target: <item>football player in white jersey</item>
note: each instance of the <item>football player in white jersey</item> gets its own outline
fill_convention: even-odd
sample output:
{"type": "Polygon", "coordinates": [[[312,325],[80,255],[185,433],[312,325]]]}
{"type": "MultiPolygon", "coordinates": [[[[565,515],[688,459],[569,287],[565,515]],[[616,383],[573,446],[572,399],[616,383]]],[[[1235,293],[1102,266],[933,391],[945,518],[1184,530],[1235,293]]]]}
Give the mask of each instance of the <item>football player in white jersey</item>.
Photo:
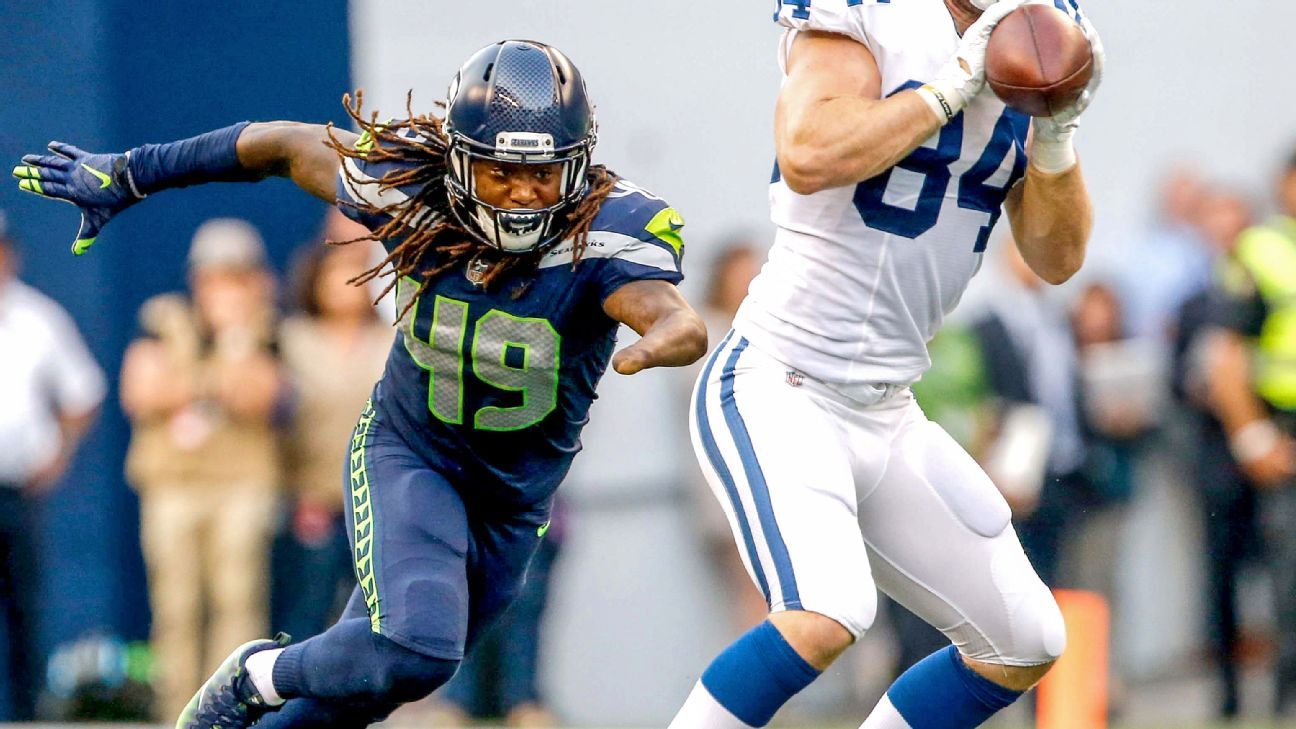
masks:
{"type": "Polygon", "coordinates": [[[1003,208],[1025,262],[1046,281],[1060,284],[1079,270],[1091,228],[1091,206],[1071,139],[1101,77],[1104,51],[1092,25],[1072,0],[781,0],[775,20],[785,28],[778,52],[784,77],[776,114],[777,167],[769,198],[778,236],[729,334],[710,358],[696,386],[691,413],[694,444],[710,484],[724,507],[749,571],[770,604],[770,618],[732,644],[707,668],[670,727],[681,729],[763,727],[790,697],[809,683],[872,625],[878,587],[945,633],[954,644],[907,669],[864,722],[861,729],[962,729],[977,726],[1038,682],[1065,647],[1065,630],[1056,602],[1030,565],[1011,526],[1008,506],[978,464],[916,406],[908,387],[929,365],[925,345],[979,267],[986,241],[1003,208]],[[998,21],[1027,1],[1055,5],[1080,24],[1094,51],[1094,79],[1073,106],[1036,120],[1010,110],[985,87],[985,44],[998,21]]]}

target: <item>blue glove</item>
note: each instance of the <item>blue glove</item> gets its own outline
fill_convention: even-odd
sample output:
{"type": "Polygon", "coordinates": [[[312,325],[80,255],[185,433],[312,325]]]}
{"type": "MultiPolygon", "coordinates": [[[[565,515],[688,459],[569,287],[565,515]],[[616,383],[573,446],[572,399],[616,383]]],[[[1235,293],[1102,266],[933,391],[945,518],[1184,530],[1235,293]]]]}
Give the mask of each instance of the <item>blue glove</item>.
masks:
{"type": "Polygon", "coordinates": [[[20,190],[72,203],[81,210],[81,224],[72,248],[74,254],[83,255],[95,241],[100,231],[114,216],[142,199],[144,195],[136,192],[127,167],[127,154],[93,154],[62,142],[51,142],[47,147],[54,155],[25,155],[22,159],[23,164],[13,168],[12,175],[19,179],[20,190]]]}

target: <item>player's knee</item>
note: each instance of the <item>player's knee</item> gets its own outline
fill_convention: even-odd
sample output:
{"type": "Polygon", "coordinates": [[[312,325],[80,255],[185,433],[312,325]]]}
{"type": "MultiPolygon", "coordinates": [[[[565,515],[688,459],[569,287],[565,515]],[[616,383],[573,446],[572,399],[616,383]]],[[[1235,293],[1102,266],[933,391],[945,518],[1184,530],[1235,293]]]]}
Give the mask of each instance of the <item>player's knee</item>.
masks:
{"type": "Polygon", "coordinates": [[[1049,591],[1041,585],[1041,589],[1020,604],[1013,623],[1014,642],[1012,655],[1006,657],[1012,665],[1024,668],[1039,669],[1037,680],[1047,672],[1049,666],[1061,656],[1066,646],[1066,629],[1058,604],[1049,591]]]}
{"type": "Polygon", "coordinates": [[[791,610],[771,614],[770,620],[789,644],[809,663],[819,670],[825,669],[853,643],[856,636],[838,620],[819,613],[803,610],[791,610]]]}
{"type": "Polygon", "coordinates": [[[878,607],[877,591],[871,580],[841,579],[832,583],[830,589],[808,589],[802,592],[800,605],[795,609],[786,611],[787,615],[800,616],[791,619],[808,621],[819,626],[823,635],[832,637],[831,643],[835,644],[845,635],[845,647],[862,637],[875,621],[878,607]]]}
{"type": "Polygon", "coordinates": [[[374,635],[381,659],[372,677],[371,691],[374,695],[402,703],[418,700],[426,696],[449,680],[458,668],[459,661],[428,656],[406,648],[381,635],[374,635]]]}
{"type": "Polygon", "coordinates": [[[1017,692],[1024,692],[1037,684],[1051,668],[1055,661],[1050,661],[1041,664],[1025,666],[1009,666],[991,663],[985,663],[968,660],[968,666],[977,674],[996,684],[1017,692]]]}

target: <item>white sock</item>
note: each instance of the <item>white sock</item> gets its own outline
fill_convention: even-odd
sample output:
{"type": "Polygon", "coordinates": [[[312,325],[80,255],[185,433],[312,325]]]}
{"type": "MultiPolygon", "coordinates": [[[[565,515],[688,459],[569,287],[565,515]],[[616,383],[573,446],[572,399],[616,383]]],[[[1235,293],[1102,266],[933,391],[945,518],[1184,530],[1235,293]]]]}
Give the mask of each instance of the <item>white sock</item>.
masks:
{"type": "Polygon", "coordinates": [[[667,729],[753,729],[724,708],[710,693],[699,680],[683,705],[667,729]]]}
{"type": "Polygon", "coordinates": [[[272,677],[275,661],[283,649],[279,648],[260,651],[249,656],[246,662],[245,667],[254,686],[267,705],[274,706],[280,705],[285,701],[277,692],[274,687],[272,677]]]}
{"type": "Polygon", "coordinates": [[[861,726],[860,729],[911,729],[910,726],[893,706],[888,696],[884,694],[879,702],[861,726]]]}

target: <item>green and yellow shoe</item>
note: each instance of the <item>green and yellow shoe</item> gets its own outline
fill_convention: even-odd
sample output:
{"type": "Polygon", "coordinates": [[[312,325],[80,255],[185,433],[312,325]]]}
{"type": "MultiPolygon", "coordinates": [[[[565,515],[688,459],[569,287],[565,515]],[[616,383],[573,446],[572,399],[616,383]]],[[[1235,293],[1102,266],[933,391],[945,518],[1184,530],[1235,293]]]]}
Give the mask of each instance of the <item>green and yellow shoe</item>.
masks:
{"type": "Polygon", "coordinates": [[[176,729],[245,729],[273,708],[267,705],[253,684],[245,669],[247,658],[257,652],[286,646],[290,640],[287,635],[280,633],[273,639],[257,639],[241,645],[230,654],[215,672],[199,689],[181,713],[176,723],[176,729]]]}

